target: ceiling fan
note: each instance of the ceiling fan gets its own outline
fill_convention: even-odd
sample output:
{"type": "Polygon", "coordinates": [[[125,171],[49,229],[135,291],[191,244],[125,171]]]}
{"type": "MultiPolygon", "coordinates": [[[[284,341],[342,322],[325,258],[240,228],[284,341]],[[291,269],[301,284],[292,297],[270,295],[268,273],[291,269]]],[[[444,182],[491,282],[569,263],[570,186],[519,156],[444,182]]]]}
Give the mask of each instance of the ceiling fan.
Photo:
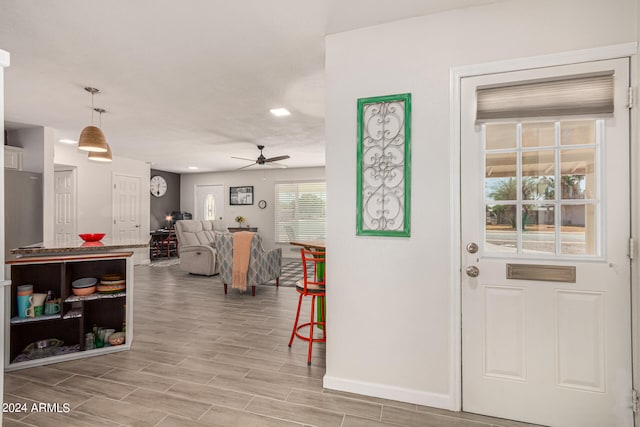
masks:
{"type": "Polygon", "coordinates": [[[288,155],[284,155],[268,158],[263,155],[262,150],[264,149],[264,145],[257,145],[257,147],[260,151],[260,154],[256,160],[252,159],[237,157],[232,157],[230,158],[250,161],[254,162],[244,167],[238,168],[238,170],[247,168],[256,165],[264,165],[268,163],[275,166],[283,167],[287,167],[286,165],[275,163],[281,160],[289,159],[291,157],[288,155]]]}

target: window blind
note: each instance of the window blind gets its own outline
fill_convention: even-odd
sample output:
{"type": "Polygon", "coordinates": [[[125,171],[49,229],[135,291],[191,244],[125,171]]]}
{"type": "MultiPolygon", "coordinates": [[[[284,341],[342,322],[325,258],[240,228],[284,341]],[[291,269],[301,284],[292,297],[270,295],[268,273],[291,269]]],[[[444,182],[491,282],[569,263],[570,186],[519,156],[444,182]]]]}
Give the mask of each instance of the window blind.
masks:
{"type": "Polygon", "coordinates": [[[496,85],[480,86],[476,89],[477,101],[476,122],[482,122],[493,120],[527,118],[558,117],[588,115],[605,115],[612,114],[614,110],[613,97],[613,71],[565,76],[561,77],[523,81],[496,85]]]}
{"type": "Polygon", "coordinates": [[[293,182],[291,183],[278,183],[275,187],[275,242],[285,243],[294,240],[311,240],[324,239],[326,235],[326,182],[293,182]]]}

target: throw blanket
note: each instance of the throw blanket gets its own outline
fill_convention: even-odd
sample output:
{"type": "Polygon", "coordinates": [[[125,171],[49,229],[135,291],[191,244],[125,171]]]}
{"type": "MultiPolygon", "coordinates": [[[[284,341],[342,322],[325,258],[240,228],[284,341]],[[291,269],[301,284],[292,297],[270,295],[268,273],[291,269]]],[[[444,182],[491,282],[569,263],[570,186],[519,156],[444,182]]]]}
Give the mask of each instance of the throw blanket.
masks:
{"type": "Polygon", "coordinates": [[[255,233],[253,232],[246,232],[237,232],[233,234],[233,258],[232,281],[232,288],[236,288],[241,291],[245,291],[247,287],[247,277],[250,255],[251,250],[250,249],[251,242],[255,233]]]}

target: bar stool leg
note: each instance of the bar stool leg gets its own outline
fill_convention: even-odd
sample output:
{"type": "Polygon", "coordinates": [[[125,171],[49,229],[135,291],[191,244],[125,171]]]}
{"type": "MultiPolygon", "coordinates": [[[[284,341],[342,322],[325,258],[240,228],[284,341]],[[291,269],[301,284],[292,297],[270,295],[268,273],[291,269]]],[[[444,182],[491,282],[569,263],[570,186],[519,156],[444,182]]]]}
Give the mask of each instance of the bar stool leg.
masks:
{"type": "Polygon", "coordinates": [[[326,330],[325,311],[325,307],[326,297],[322,297],[321,312],[321,320],[323,324],[322,330],[324,339],[326,340],[326,330]]]}
{"type": "Polygon", "coordinates": [[[300,311],[303,295],[299,293],[299,299],[297,311],[295,320],[290,340],[288,346],[291,347],[294,339],[297,328],[299,317],[300,311]]]}
{"type": "Polygon", "coordinates": [[[314,320],[314,311],[316,299],[316,295],[313,295],[312,298],[311,308],[310,327],[309,338],[308,359],[308,365],[311,365],[312,348],[313,340],[313,332],[315,323],[314,320]]]}

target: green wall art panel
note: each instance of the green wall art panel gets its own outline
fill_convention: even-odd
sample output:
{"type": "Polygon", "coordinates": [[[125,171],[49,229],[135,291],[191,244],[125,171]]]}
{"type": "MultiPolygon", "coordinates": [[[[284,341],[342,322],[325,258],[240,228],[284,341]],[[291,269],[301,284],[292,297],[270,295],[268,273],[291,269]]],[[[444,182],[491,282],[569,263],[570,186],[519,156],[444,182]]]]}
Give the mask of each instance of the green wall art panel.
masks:
{"type": "Polygon", "coordinates": [[[411,161],[410,139],[411,135],[411,93],[358,99],[357,119],[358,123],[357,170],[357,235],[404,237],[410,237],[410,201],[411,161]]]}

